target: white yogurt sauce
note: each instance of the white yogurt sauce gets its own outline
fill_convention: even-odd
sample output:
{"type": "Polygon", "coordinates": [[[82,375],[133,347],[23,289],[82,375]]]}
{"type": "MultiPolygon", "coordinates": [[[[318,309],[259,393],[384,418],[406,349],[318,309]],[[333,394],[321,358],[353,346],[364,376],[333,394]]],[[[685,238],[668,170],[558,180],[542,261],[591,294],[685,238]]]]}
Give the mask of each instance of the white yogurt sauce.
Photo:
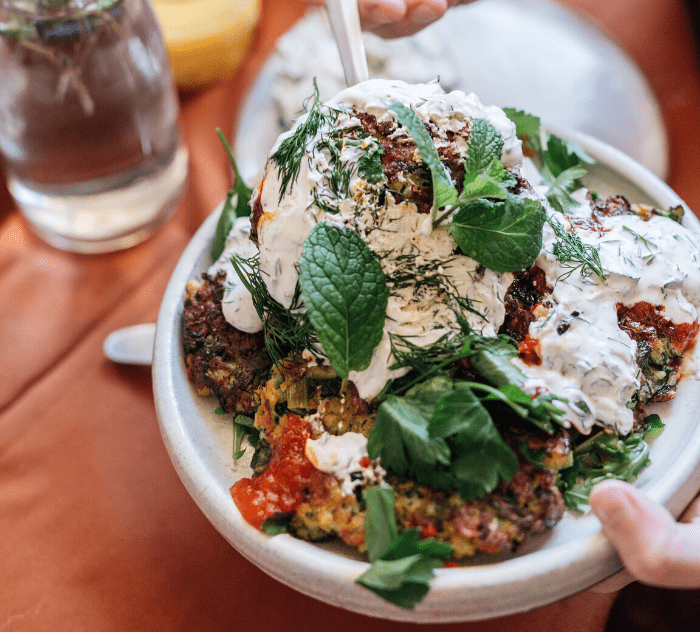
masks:
{"type": "MultiPolygon", "coordinates": [[[[519,360],[513,361],[536,383],[544,384],[550,392],[568,398],[567,420],[586,434],[596,422],[614,429],[620,434],[627,434],[633,426],[633,411],[626,406],[640,385],[635,357],[637,345],[618,325],[616,304],[632,305],[640,301],[665,306],[664,315],[675,323],[692,322],[698,318],[696,306],[700,305],[700,251],[687,230],[670,219],[656,216],[647,221],[632,215],[601,218],[604,232],[576,228],[576,232],[584,243],[600,247],[599,255],[606,277],[605,282],[595,274],[583,279],[577,270],[567,278],[561,278],[566,272],[551,253],[556,237],[550,226],[545,224],[543,250],[536,263],[545,270],[548,283],[553,289],[551,297],[555,307],[530,326],[529,334],[540,342],[541,366],[526,365],[519,360]],[[561,334],[556,330],[564,321],[569,328],[561,334]],[[584,410],[574,405],[578,402],[584,404],[584,410]]],[[[573,215],[582,218],[591,217],[591,207],[585,200],[586,190],[574,194],[581,204],[573,215]]]]}
{"type": "MultiPolygon", "coordinates": [[[[258,227],[260,269],[271,295],[283,305],[290,306],[298,278],[298,265],[305,239],[320,220],[345,225],[355,230],[378,256],[389,283],[390,295],[383,335],[366,370],[349,372],[362,398],[373,399],[389,381],[403,375],[405,370],[392,371],[391,336],[402,336],[421,346],[429,346],[445,334],[458,329],[452,308],[456,297],[466,298],[481,315],[466,313],[471,327],[485,335],[494,335],[504,318],[503,298],[514,276],[487,271],[465,255],[455,255],[455,245],[447,223],[433,230],[429,218],[418,213],[412,202],[395,203],[389,194],[385,205],[379,208],[372,187],[354,171],[350,180],[350,195],[339,204],[338,213],[327,213],[315,203],[315,194],[321,197],[328,192],[331,154],[315,147],[321,137],[332,129],[358,126],[359,122],[351,113],[353,108],[375,115],[379,122],[396,119],[389,106],[398,101],[413,109],[424,122],[433,126],[436,145],[447,140],[446,132],[466,131],[472,117],[486,118],[504,137],[503,165],[518,168],[523,161],[520,141],[516,138],[514,126],[499,108],[483,106],[476,96],[455,92],[446,95],[437,84],[410,85],[398,81],[372,80],[342,91],[328,104],[337,111],[336,121],[307,142],[307,159],[302,160],[298,179],[280,200],[281,174],[269,159],[264,177],[254,194],[263,208],[258,227]],[[392,283],[408,256],[413,258],[412,269],[419,278],[414,284],[403,288],[392,283]],[[440,279],[439,290],[432,284],[420,284],[421,275],[440,279]]],[[[586,434],[596,423],[626,434],[632,428],[633,414],[628,404],[640,384],[635,360],[636,344],[617,324],[616,303],[630,305],[642,301],[665,306],[665,315],[676,323],[696,321],[700,299],[700,252],[689,232],[671,219],[656,216],[647,222],[633,215],[602,218],[603,231],[575,229],[584,242],[598,247],[606,281],[593,274],[583,279],[577,270],[569,276],[551,252],[556,236],[549,225],[545,223],[543,248],[537,262],[547,275],[553,307],[530,326],[530,335],[539,341],[542,365],[532,366],[513,360],[528,375],[528,385],[542,385],[553,394],[567,398],[566,420],[586,434]],[[566,320],[569,328],[562,334],[556,330],[566,320]]],[[[263,328],[245,288],[229,273],[232,284],[224,299],[226,320],[243,331],[254,332],[263,328]]],[[[242,243],[247,229],[237,221],[230,246],[245,257],[257,252],[251,242],[242,243]]],[[[352,167],[367,148],[344,144],[340,150],[340,164],[352,167]]],[[[580,205],[573,215],[583,218],[591,216],[584,189],[574,194],[580,205]]],[[[455,137],[458,152],[466,152],[466,140],[458,132],[455,137]]],[[[526,163],[525,169],[539,185],[538,175],[526,163]]],[[[293,131],[279,137],[273,152],[293,131]]],[[[310,444],[315,454],[327,449],[310,444]]],[[[571,225],[559,216],[568,229],[571,225]]]]}
{"type": "Polygon", "coordinates": [[[257,252],[255,245],[250,239],[250,222],[248,216],[236,219],[226,241],[224,249],[218,260],[210,266],[208,273],[213,276],[219,271],[226,272],[225,292],[222,301],[222,311],[225,319],[240,330],[249,333],[254,333],[261,330],[263,325],[253,304],[252,297],[239,278],[231,262],[231,255],[236,254],[244,258],[252,258],[257,252]]]}
{"type": "MultiPolygon", "coordinates": [[[[302,160],[299,175],[291,189],[280,200],[281,174],[276,164],[268,159],[264,177],[254,194],[262,206],[262,215],[257,225],[261,272],[272,297],[288,308],[291,304],[298,278],[297,264],[301,257],[304,242],[318,221],[343,222],[361,234],[373,251],[382,254],[381,263],[387,277],[397,270],[396,257],[409,254],[418,255],[417,263],[442,264],[438,272],[452,293],[468,298],[484,317],[468,314],[471,326],[487,335],[495,334],[494,324],[503,320],[503,293],[512,280],[512,275],[498,275],[489,271],[477,273],[477,263],[465,256],[453,256],[455,246],[448,225],[434,231],[411,202],[395,204],[392,199],[378,211],[372,200],[370,186],[355,173],[351,179],[349,199],[340,205],[339,214],[328,214],[314,203],[314,193],[323,198],[328,186],[330,153],[314,148],[322,135],[330,130],[324,129],[307,143],[308,160],[302,160]]],[[[437,127],[437,143],[447,142],[446,132],[467,131],[472,117],[487,119],[505,138],[502,161],[505,166],[518,166],[522,160],[521,142],[517,138],[514,125],[498,107],[482,105],[475,95],[456,91],[446,95],[438,84],[409,85],[403,82],[376,79],[345,89],[327,104],[338,112],[332,129],[357,127],[360,121],[351,114],[353,108],[374,115],[379,122],[396,120],[396,114],[388,108],[398,101],[411,108],[423,121],[437,127]]],[[[437,297],[436,292],[424,291],[419,298],[409,287],[391,293],[383,339],[375,351],[371,365],[362,372],[353,371],[350,376],[362,398],[374,398],[387,382],[403,372],[390,371],[390,333],[410,337],[414,344],[429,345],[457,326],[449,299],[437,297]]],[[[364,150],[347,143],[340,152],[341,164],[356,164],[364,150]]],[[[271,154],[292,134],[291,130],[279,138],[271,154]]],[[[459,151],[466,153],[467,143],[457,134],[459,151]]],[[[244,321],[240,322],[250,331],[251,320],[244,321]]],[[[297,121],[297,126],[308,118],[305,114],[297,121]]],[[[235,316],[231,323],[242,330],[235,316]]]]}

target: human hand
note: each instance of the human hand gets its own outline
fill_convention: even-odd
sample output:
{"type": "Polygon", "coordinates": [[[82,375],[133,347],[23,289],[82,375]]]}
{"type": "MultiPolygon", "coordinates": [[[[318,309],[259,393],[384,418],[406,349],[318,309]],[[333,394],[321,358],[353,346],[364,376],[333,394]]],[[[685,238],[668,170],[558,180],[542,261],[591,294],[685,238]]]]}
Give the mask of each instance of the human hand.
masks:
{"type": "Polygon", "coordinates": [[[596,592],[609,592],[618,590],[634,580],[653,586],[671,588],[700,588],[700,495],[692,502],[677,522],[667,510],[647,497],[630,484],[615,480],[601,482],[593,488],[589,500],[591,508],[601,523],[603,532],[616,549],[625,566],[624,570],[593,588],[596,592]]]}
{"type": "MultiPolygon", "coordinates": [[[[448,8],[461,4],[467,4],[475,0],[357,0],[363,29],[371,31],[385,38],[401,37],[413,34],[442,17],[448,8]]],[[[309,4],[320,6],[324,4],[324,0],[304,0],[309,4]]]]}

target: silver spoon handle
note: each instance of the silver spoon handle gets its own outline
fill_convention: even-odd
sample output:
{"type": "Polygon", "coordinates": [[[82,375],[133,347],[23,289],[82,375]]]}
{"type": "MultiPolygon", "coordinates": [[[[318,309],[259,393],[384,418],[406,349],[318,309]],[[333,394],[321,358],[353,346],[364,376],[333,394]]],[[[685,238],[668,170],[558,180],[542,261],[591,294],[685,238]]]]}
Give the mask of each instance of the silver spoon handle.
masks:
{"type": "Polygon", "coordinates": [[[357,0],[326,0],[326,8],[332,30],[336,40],[340,54],[347,85],[351,86],[369,78],[366,56],[362,37],[357,0]]]}

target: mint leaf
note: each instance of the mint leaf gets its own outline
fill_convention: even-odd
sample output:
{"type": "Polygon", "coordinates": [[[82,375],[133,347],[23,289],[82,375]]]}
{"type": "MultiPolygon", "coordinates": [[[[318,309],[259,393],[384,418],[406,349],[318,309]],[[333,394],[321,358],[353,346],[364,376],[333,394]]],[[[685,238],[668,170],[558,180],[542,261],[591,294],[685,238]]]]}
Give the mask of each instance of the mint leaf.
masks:
{"type": "Polygon", "coordinates": [[[513,108],[503,108],[506,115],[516,126],[516,133],[523,143],[523,150],[525,154],[531,157],[540,153],[542,148],[540,136],[540,121],[539,117],[529,114],[521,110],[517,110],[513,108]]]}
{"type": "Polygon", "coordinates": [[[515,178],[511,173],[504,169],[502,163],[498,160],[494,159],[485,172],[481,172],[474,174],[466,174],[465,177],[463,190],[458,199],[459,204],[464,204],[480,198],[487,198],[506,199],[508,195],[507,188],[514,186],[518,183],[515,178]]]}
{"type": "Polygon", "coordinates": [[[504,142],[500,133],[484,119],[478,118],[474,118],[472,121],[469,144],[465,158],[465,179],[472,174],[487,171],[495,159],[500,163],[504,142]]]}
{"type": "Polygon", "coordinates": [[[434,569],[442,566],[444,560],[448,559],[452,551],[451,545],[432,539],[419,540],[419,531],[411,527],[397,534],[394,512],[395,493],[389,488],[370,488],[365,493],[366,510],[365,523],[365,543],[370,553],[371,568],[355,581],[371,590],[386,600],[406,609],[412,608],[428,593],[430,580],[434,577],[434,569]],[[388,531],[383,532],[376,527],[383,524],[388,531]]]}
{"type": "Polygon", "coordinates": [[[453,218],[451,230],[456,243],[464,253],[494,272],[500,273],[517,271],[532,265],[539,253],[542,245],[542,229],[546,216],[544,210],[538,201],[509,195],[504,201],[493,201],[485,199],[476,200],[461,206],[453,218]]]}
{"type": "Polygon", "coordinates": [[[385,277],[378,260],[359,235],[348,229],[325,223],[318,223],[305,242],[301,259],[299,280],[302,300],[308,311],[308,316],[331,364],[339,376],[346,380],[350,370],[362,370],[369,366],[374,349],[382,337],[389,292],[385,277]]]}
{"type": "Polygon", "coordinates": [[[239,172],[231,150],[221,130],[217,128],[217,133],[229,157],[235,176],[234,188],[228,192],[222,211],[217,224],[210,252],[213,260],[217,260],[225,248],[226,239],[237,217],[246,217],[250,215],[250,200],[253,192],[245,183],[239,172]]]}
{"type": "Polygon", "coordinates": [[[483,197],[503,199],[507,197],[507,188],[515,185],[517,181],[514,176],[503,167],[501,159],[504,141],[500,133],[484,119],[477,118],[472,121],[470,139],[465,158],[465,172],[463,189],[457,201],[461,204],[483,197]]]}
{"type": "Polygon", "coordinates": [[[400,103],[395,103],[389,107],[397,114],[397,121],[406,128],[411,136],[423,160],[431,171],[433,188],[433,205],[432,214],[434,219],[438,209],[450,204],[454,204],[457,198],[457,192],[447,171],[441,160],[430,136],[422,122],[415,112],[400,103]]]}

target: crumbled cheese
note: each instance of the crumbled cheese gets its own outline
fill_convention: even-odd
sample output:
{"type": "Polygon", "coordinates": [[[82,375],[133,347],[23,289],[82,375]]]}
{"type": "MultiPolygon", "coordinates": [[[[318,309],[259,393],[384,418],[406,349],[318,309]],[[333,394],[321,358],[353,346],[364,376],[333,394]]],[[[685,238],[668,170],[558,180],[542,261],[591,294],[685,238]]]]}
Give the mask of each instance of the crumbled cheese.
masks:
{"type": "Polygon", "coordinates": [[[366,481],[373,483],[378,482],[379,478],[383,478],[384,472],[378,465],[370,461],[367,452],[367,438],[360,433],[350,432],[337,436],[324,433],[317,439],[307,439],[305,450],[306,456],[316,469],[334,476],[340,482],[344,494],[348,495],[353,493],[354,488],[366,481]]]}

